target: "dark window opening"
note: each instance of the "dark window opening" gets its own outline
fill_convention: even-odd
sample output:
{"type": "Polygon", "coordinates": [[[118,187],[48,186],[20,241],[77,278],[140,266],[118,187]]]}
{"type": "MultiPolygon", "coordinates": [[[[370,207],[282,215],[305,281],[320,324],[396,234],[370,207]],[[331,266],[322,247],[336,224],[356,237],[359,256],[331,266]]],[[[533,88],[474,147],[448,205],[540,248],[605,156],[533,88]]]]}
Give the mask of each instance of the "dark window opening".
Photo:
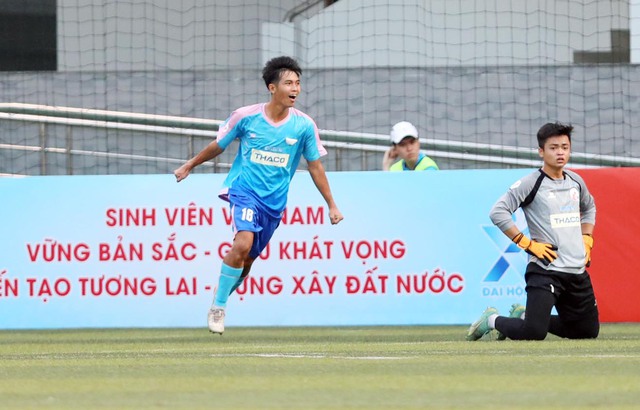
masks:
{"type": "Polygon", "coordinates": [[[56,0],[2,0],[0,7],[0,71],[49,71],[57,69],[56,0]]]}

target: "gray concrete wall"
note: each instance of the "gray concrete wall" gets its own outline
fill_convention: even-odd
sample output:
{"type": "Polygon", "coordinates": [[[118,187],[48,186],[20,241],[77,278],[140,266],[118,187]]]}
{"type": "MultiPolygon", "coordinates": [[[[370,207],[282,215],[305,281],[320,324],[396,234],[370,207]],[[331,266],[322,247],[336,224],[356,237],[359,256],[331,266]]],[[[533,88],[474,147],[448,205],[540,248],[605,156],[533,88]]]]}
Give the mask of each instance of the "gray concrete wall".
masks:
{"type": "Polygon", "coordinates": [[[58,66],[60,71],[186,70],[254,68],[271,56],[292,52],[307,68],[337,68],[383,66],[424,66],[537,65],[566,64],[574,61],[573,52],[611,50],[611,30],[630,30],[630,0],[486,0],[482,1],[418,0],[341,0],[324,9],[321,2],[307,11],[291,22],[284,21],[289,12],[304,2],[293,0],[256,0],[249,2],[233,0],[144,0],[128,1],[106,0],[58,0],[58,66]]]}

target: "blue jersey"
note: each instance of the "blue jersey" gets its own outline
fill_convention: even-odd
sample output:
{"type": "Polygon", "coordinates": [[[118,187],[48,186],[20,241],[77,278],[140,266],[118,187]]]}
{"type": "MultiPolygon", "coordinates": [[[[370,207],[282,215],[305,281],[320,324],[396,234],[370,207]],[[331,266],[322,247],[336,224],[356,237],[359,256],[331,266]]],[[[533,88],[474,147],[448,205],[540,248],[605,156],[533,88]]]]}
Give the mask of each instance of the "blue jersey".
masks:
{"type": "Polygon", "coordinates": [[[253,196],[273,217],[278,217],[286,206],[290,182],[302,157],[309,161],[315,161],[327,153],[320,141],[317,125],[309,116],[294,108],[290,108],[287,117],[276,124],[268,118],[264,111],[265,103],[240,108],[233,112],[218,131],[217,141],[221,148],[226,149],[233,140],[239,139],[238,152],[226,179],[220,197],[227,200],[228,191],[244,193],[253,196]]]}

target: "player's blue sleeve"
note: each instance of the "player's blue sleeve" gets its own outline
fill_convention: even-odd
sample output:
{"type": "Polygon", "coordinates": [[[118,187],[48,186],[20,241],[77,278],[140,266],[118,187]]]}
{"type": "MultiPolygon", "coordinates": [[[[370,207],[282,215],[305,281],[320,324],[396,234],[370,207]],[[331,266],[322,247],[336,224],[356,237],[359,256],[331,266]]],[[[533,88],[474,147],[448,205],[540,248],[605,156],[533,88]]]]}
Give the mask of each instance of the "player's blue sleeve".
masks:
{"type": "Polygon", "coordinates": [[[320,142],[319,135],[317,128],[313,122],[309,121],[306,126],[304,133],[303,142],[304,140],[303,154],[304,158],[308,161],[314,161],[318,159],[326,153],[320,142]]]}
{"type": "Polygon", "coordinates": [[[232,141],[242,135],[242,128],[243,120],[244,116],[239,113],[238,111],[234,111],[231,115],[221,126],[218,131],[217,135],[216,140],[221,148],[226,149],[232,141]]]}

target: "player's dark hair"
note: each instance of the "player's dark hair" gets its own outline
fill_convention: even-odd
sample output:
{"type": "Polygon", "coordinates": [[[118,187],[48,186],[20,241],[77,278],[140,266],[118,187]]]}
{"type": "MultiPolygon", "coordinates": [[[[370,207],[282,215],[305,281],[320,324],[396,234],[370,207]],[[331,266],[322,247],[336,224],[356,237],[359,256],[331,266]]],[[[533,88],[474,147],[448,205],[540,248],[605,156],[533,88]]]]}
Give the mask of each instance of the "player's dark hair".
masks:
{"type": "Polygon", "coordinates": [[[557,122],[553,123],[548,123],[542,126],[537,133],[537,139],[539,148],[544,148],[544,145],[547,139],[552,137],[566,135],[571,143],[571,134],[574,127],[570,125],[557,122]]]}
{"type": "Polygon", "coordinates": [[[277,84],[281,77],[282,72],[287,71],[295,72],[299,76],[301,75],[302,71],[296,60],[287,56],[279,56],[281,57],[276,57],[268,61],[265,65],[262,71],[262,76],[268,89],[269,84],[277,84]]]}

